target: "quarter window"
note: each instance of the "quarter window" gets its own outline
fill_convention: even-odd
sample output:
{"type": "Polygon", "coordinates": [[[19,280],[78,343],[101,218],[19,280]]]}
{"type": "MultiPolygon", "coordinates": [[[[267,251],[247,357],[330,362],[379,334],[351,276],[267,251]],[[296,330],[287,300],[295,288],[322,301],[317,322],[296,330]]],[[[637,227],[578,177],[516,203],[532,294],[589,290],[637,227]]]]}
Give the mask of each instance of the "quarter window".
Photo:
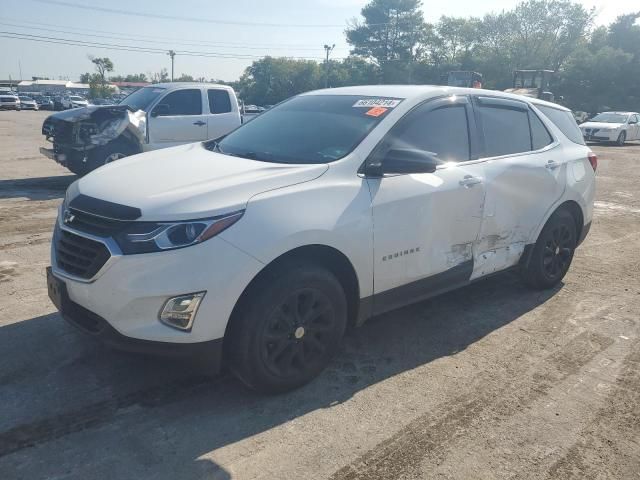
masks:
{"type": "Polygon", "coordinates": [[[434,110],[429,110],[429,105],[420,107],[405,118],[392,133],[389,149],[414,149],[428,152],[444,162],[454,161],[458,162],[470,160],[469,133],[466,109],[465,105],[456,105],[441,107],[434,110]]]}
{"type": "Polygon", "coordinates": [[[544,105],[536,105],[536,106],[545,116],[551,120],[554,124],[568,139],[576,144],[585,145],[585,142],[582,134],[571,112],[570,111],[562,110],[544,105]]]}
{"type": "Polygon", "coordinates": [[[202,104],[201,91],[198,89],[185,89],[169,93],[166,97],[160,100],[159,104],[167,104],[169,112],[167,115],[202,115],[202,104]]]}
{"type": "Polygon", "coordinates": [[[531,135],[527,110],[522,110],[518,109],[493,106],[481,106],[478,109],[485,141],[485,153],[487,157],[492,157],[519,153],[531,151],[531,135]]]}
{"type": "Polygon", "coordinates": [[[228,113],[232,111],[230,98],[229,94],[226,90],[218,89],[208,89],[208,98],[210,113],[217,114],[228,113]]]}
{"type": "Polygon", "coordinates": [[[533,150],[538,150],[543,148],[553,143],[553,139],[549,133],[547,129],[539,118],[533,111],[529,111],[529,117],[531,129],[531,136],[532,146],[533,150]]]}

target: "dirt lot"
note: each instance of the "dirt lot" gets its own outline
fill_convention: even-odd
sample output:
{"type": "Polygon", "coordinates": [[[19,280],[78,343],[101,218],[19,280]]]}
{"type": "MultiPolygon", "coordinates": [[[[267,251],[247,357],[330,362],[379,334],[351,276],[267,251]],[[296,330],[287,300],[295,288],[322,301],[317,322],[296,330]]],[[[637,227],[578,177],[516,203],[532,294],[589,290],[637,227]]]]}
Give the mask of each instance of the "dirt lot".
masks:
{"type": "Polygon", "coordinates": [[[640,479],[640,145],[593,147],[600,157],[596,214],[591,234],[579,250],[565,284],[553,292],[535,293],[526,289],[510,274],[498,276],[467,288],[378,318],[348,337],[341,354],[317,381],[292,394],[268,398],[252,393],[227,374],[213,381],[194,373],[189,365],[109,351],[64,323],[47,299],[44,275],[54,217],[66,187],[76,178],[37,152],[43,141],[39,128],[47,112],[0,112],[0,355],[0,479],[326,479],[547,479],[640,479]]]}

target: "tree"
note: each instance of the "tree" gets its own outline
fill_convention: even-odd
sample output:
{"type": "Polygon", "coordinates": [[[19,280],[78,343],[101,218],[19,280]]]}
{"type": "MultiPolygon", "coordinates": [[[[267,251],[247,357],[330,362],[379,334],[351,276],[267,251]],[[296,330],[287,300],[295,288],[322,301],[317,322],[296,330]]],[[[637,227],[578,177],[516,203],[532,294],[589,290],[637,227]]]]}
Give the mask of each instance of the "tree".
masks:
{"type": "Polygon", "coordinates": [[[184,73],[179,77],[174,80],[176,82],[193,82],[195,81],[193,77],[190,75],[184,74],[184,73]]]}
{"type": "Polygon", "coordinates": [[[107,80],[106,77],[106,73],[113,71],[114,66],[111,60],[107,57],[99,57],[89,56],[89,58],[93,64],[94,64],[99,77],[100,83],[103,89],[106,87],[107,80]]]}
{"type": "Polygon", "coordinates": [[[152,83],[159,83],[168,82],[169,80],[168,72],[166,68],[163,68],[158,72],[149,73],[149,79],[150,77],[152,83]]]}
{"type": "Polygon", "coordinates": [[[383,82],[398,81],[405,82],[410,79],[405,75],[410,72],[409,65],[420,57],[422,52],[421,43],[425,35],[426,27],[421,9],[422,4],[420,0],[373,0],[360,11],[364,21],[352,20],[349,27],[346,31],[347,42],[352,46],[351,54],[358,55],[371,60],[380,68],[383,82]]]}
{"type": "Polygon", "coordinates": [[[91,74],[87,72],[80,75],[79,83],[87,84],[89,83],[91,78],[91,74]]]}

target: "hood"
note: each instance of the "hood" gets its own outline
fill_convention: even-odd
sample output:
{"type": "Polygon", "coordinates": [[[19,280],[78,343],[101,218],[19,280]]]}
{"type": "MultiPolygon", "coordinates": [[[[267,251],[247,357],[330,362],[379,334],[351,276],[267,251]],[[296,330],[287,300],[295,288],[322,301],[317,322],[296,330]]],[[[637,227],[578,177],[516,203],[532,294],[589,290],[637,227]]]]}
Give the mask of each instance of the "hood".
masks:
{"type": "Polygon", "coordinates": [[[205,218],[243,209],[251,197],[260,193],[316,179],[328,170],[328,164],[275,164],[234,157],[208,151],[199,142],[145,153],[119,160],[98,169],[77,181],[73,189],[74,195],[81,194],[119,204],[138,208],[143,212],[140,220],[157,221],[167,221],[205,218]]]}
{"type": "Polygon", "coordinates": [[[114,116],[124,115],[125,112],[130,111],[129,107],[125,105],[106,105],[102,106],[94,105],[88,105],[88,106],[80,108],[69,110],[60,111],[50,115],[47,119],[51,119],[74,122],[88,119],[97,114],[102,113],[114,116]]]}
{"type": "Polygon", "coordinates": [[[582,128],[586,128],[593,129],[593,128],[600,129],[616,129],[620,128],[625,124],[619,123],[614,123],[596,122],[592,122],[588,121],[579,125],[581,129],[582,128]]]}

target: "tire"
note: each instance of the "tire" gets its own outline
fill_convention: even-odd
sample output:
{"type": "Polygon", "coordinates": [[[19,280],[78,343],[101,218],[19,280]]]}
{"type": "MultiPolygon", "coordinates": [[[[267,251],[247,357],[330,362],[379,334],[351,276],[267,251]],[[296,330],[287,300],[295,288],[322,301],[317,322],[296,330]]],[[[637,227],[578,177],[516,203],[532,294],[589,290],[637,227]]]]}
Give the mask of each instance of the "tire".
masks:
{"type": "Polygon", "coordinates": [[[521,269],[521,276],[524,282],[530,287],[537,290],[551,289],[559,284],[566,274],[571,264],[577,243],[577,233],[575,218],[566,210],[562,209],[557,211],[552,215],[543,228],[534,246],[533,251],[528,261],[521,269]]]}
{"type": "Polygon", "coordinates": [[[626,141],[626,132],[624,131],[622,131],[619,136],[616,142],[616,145],[619,146],[624,146],[624,145],[626,141]]]}
{"type": "Polygon", "coordinates": [[[347,325],[347,303],[344,291],[339,281],[332,273],[321,267],[307,264],[287,262],[262,278],[247,293],[232,320],[229,331],[229,342],[225,350],[230,369],[250,388],[265,393],[281,393],[300,387],[315,378],[326,366],[338,350],[347,325]]]}
{"type": "Polygon", "coordinates": [[[117,139],[102,146],[97,147],[90,152],[88,162],[86,174],[87,173],[94,170],[99,167],[133,154],[138,153],[133,146],[122,138],[117,138],[117,139]]]}

